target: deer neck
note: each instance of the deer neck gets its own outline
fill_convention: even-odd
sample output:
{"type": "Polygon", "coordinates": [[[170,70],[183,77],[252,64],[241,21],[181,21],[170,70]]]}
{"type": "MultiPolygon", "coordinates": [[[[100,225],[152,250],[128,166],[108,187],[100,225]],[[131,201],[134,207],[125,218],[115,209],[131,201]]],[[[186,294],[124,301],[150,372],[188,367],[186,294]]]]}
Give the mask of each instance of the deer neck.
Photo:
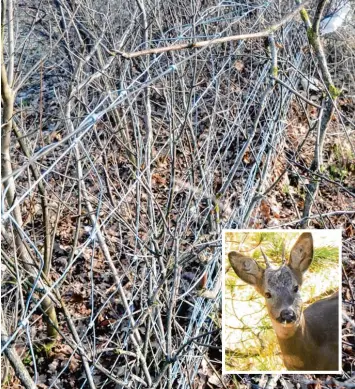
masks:
{"type": "Polygon", "coordinates": [[[293,326],[283,326],[280,322],[273,323],[274,327],[282,353],[282,358],[287,369],[290,370],[307,370],[307,366],[309,366],[309,361],[307,357],[308,348],[307,343],[309,342],[306,325],[305,319],[302,313],[298,324],[294,324],[293,326]]]}

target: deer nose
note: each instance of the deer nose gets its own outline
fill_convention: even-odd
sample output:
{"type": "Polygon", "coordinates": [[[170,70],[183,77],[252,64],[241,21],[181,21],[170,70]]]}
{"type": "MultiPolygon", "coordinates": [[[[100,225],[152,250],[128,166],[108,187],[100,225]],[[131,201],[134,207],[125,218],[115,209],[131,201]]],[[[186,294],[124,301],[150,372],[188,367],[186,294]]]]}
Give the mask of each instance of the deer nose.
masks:
{"type": "Polygon", "coordinates": [[[279,322],[285,322],[290,323],[296,321],[296,316],[294,311],[290,309],[285,309],[280,312],[280,315],[278,319],[279,322]]]}

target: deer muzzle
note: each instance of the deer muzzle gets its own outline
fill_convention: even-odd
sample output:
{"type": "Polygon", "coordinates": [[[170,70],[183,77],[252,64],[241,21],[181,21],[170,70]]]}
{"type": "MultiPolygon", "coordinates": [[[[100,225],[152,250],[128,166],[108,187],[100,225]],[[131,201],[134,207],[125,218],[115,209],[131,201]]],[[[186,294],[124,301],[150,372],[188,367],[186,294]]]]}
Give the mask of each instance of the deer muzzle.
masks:
{"type": "Polygon", "coordinates": [[[277,319],[278,322],[283,323],[294,323],[296,320],[296,316],[295,312],[291,309],[285,309],[280,312],[280,316],[277,319]]]}

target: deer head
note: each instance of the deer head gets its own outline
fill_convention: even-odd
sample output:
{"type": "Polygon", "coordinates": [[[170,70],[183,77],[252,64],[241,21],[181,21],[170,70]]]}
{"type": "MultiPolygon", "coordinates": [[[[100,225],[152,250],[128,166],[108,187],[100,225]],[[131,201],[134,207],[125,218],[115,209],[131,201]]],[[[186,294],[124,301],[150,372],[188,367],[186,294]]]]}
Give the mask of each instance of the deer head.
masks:
{"type": "Polygon", "coordinates": [[[300,293],[300,289],[302,285],[303,275],[309,267],[313,258],[313,241],[311,233],[303,233],[298,239],[291,251],[290,256],[288,261],[278,268],[273,268],[270,264],[265,255],[263,254],[266,264],[266,269],[259,266],[257,262],[253,259],[236,252],[230,252],[228,256],[232,267],[238,276],[247,283],[254,286],[257,291],[265,298],[266,305],[268,312],[278,336],[285,337],[291,336],[294,332],[302,319],[302,301],[300,293]]]}

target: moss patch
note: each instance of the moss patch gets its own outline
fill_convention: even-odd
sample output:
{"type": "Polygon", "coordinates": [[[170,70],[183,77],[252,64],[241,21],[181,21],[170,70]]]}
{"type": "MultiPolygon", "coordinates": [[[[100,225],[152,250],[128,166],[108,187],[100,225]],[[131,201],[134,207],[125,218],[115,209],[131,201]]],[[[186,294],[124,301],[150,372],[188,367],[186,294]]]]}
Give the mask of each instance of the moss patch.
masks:
{"type": "Polygon", "coordinates": [[[341,93],[341,90],[334,86],[335,85],[330,85],[329,88],[329,92],[332,98],[332,99],[336,99],[341,93]]]}

